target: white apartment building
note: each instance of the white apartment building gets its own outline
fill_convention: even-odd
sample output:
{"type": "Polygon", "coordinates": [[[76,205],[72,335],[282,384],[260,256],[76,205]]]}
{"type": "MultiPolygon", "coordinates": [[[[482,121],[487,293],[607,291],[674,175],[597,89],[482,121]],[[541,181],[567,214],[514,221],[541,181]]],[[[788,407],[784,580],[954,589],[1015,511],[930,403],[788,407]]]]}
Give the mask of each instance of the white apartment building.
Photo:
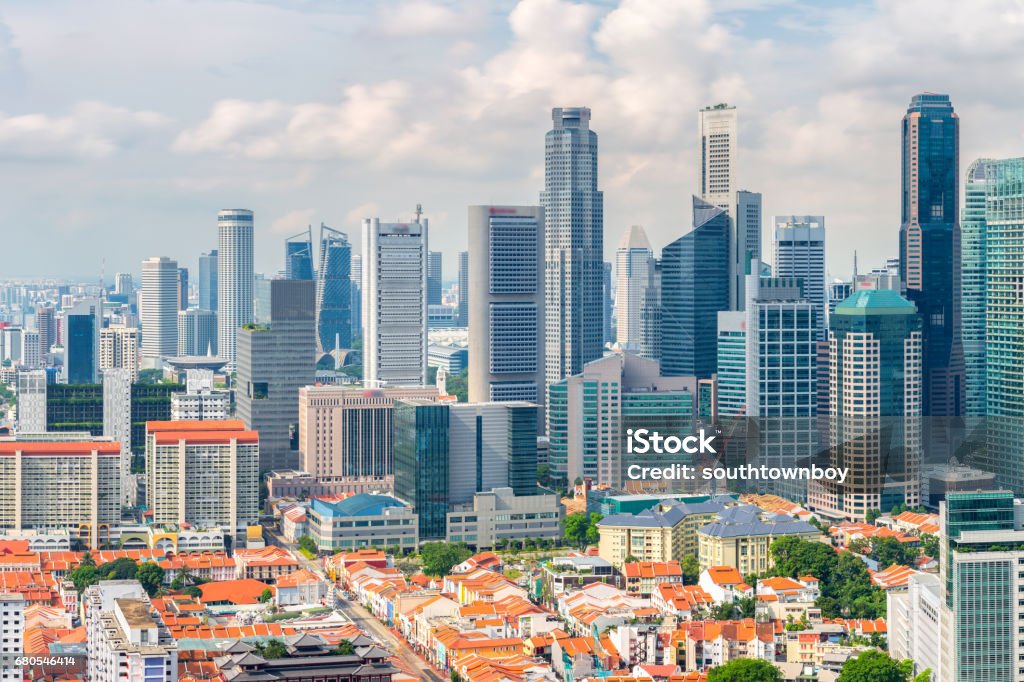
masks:
{"type": "Polygon", "coordinates": [[[252,211],[243,209],[227,209],[219,212],[217,217],[218,233],[217,266],[217,351],[233,368],[236,355],[236,340],[237,328],[253,321],[253,292],[254,284],[253,261],[253,238],[254,224],[252,211]]]}
{"type": "Polygon", "coordinates": [[[137,328],[118,326],[100,329],[100,371],[114,368],[130,370],[130,379],[133,383],[138,380],[139,366],[139,349],[140,333],[137,328]]]}
{"type": "Polygon", "coordinates": [[[17,408],[18,419],[17,423],[18,431],[24,433],[42,433],[46,431],[46,415],[47,379],[45,370],[29,370],[27,371],[19,371],[17,375],[17,408]]]}
{"type": "Polygon", "coordinates": [[[13,666],[14,658],[24,655],[24,613],[26,606],[26,602],[22,594],[0,593],[0,655],[3,659],[3,665],[0,669],[0,681],[7,682],[22,682],[24,675],[24,666],[13,666]]]}
{"type": "Polygon", "coordinates": [[[638,350],[641,344],[641,309],[647,290],[655,284],[655,262],[653,250],[642,226],[634,225],[627,230],[616,252],[615,263],[617,284],[615,294],[616,343],[623,349],[638,350]]]}
{"type": "Polygon", "coordinates": [[[171,421],[182,421],[224,420],[230,417],[230,394],[226,391],[214,390],[214,375],[211,370],[199,369],[189,369],[186,373],[186,393],[171,393],[171,421]]]}
{"type": "Polygon", "coordinates": [[[887,591],[887,604],[888,643],[890,655],[897,660],[909,659],[915,662],[915,674],[930,668],[933,672],[933,679],[939,682],[940,660],[939,652],[942,645],[940,626],[944,607],[941,583],[938,575],[924,573],[916,573],[909,578],[906,591],[887,591]]]}
{"type": "Polygon", "coordinates": [[[132,406],[131,393],[133,369],[125,368],[113,368],[102,371],[103,399],[103,434],[119,444],[121,453],[120,468],[122,504],[129,506],[136,504],[133,493],[133,488],[130,484],[132,456],[131,447],[132,406]]]}
{"type": "Polygon", "coordinates": [[[126,680],[144,682],[171,682],[178,679],[178,665],[177,645],[139,582],[132,580],[100,581],[86,589],[83,595],[83,605],[87,635],[87,658],[88,679],[94,682],[121,682],[126,680]]]}

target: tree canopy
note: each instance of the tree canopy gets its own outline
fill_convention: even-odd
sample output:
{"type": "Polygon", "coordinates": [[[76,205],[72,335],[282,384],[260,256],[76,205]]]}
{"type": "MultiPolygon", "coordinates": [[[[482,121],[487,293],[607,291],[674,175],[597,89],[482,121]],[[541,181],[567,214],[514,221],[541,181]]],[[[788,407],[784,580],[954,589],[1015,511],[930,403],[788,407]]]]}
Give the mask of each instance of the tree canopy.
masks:
{"type": "Polygon", "coordinates": [[[423,571],[426,575],[435,576],[443,576],[448,574],[452,568],[472,556],[472,552],[465,544],[442,542],[431,542],[423,545],[420,550],[423,571]]]}
{"type": "Polygon", "coordinates": [[[783,677],[780,670],[767,661],[761,659],[745,658],[738,658],[730,661],[724,665],[715,667],[710,670],[707,678],[708,682],[783,682],[783,677]]]}
{"type": "Polygon", "coordinates": [[[862,652],[857,656],[848,660],[844,665],[837,682],[909,682],[913,669],[913,663],[908,660],[898,662],[883,652],[876,649],[871,649],[862,652]]]}
{"type": "Polygon", "coordinates": [[[584,511],[566,516],[564,527],[564,537],[567,543],[583,549],[589,544],[596,544],[599,540],[598,522],[603,518],[601,514],[594,512],[588,514],[584,511]]]}

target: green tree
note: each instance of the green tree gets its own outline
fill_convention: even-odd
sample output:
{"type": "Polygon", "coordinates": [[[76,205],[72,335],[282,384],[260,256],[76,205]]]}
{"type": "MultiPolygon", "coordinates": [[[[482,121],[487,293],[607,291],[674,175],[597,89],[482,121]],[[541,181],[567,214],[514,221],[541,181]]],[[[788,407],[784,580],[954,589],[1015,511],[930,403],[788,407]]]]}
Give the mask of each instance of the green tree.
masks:
{"type": "Polygon", "coordinates": [[[164,576],[164,569],[155,562],[150,561],[144,563],[138,567],[135,573],[135,577],[141,584],[149,596],[154,596],[160,588],[162,584],[164,576]]]}
{"type": "Polygon", "coordinates": [[[783,682],[783,677],[780,670],[767,661],[761,659],[739,658],[730,661],[723,665],[712,668],[708,673],[707,682],[783,682]]]}
{"type": "Polygon", "coordinates": [[[286,646],[281,640],[275,639],[271,639],[263,645],[261,657],[268,660],[275,659],[279,659],[288,657],[288,654],[286,646]]]}
{"type": "Polygon", "coordinates": [[[442,542],[431,542],[423,545],[420,550],[423,572],[428,575],[437,577],[447,575],[453,567],[461,563],[472,556],[472,552],[465,544],[442,542]]]}
{"type": "Polygon", "coordinates": [[[88,566],[95,567],[95,561],[90,552],[86,551],[83,555],[79,565],[82,566],[88,566]]]}
{"type": "Polygon", "coordinates": [[[838,562],[838,557],[830,545],[820,542],[789,536],[784,536],[773,541],[768,551],[773,563],[773,574],[793,578],[811,574],[823,583],[828,583],[838,562]]]}
{"type": "Polygon", "coordinates": [[[551,483],[551,469],[549,464],[542,464],[537,467],[537,481],[541,486],[548,487],[551,483]]]}
{"type": "Polygon", "coordinates": [[[88,587],[99,582],[100,578],[97,572],[95,565],[81,565],[68,573],[68,577],[74,585],[77,592],[81,593],[88,587]]]}
{"type": "Polygon", "coordinates": [[[343,638],[338,644],[332,652],[336,655],[355,655],[355,650],[351,641],[343,638]]]}
{"type": "Polygon", "coordinates": [[[930,668],[923,671],[917,675],[913,678],[912,682],[932,682],[932,672],[930,668]]]}
{"type": "Polygon", "coordinates": [[[682,559],[680,563],[682,571],[682,581],[684,585],[694,585],[698,583],[700,572],[700,567],[698,559],[692,555],[685,555],[682,559]]]}
{"type": "Polygon", "coordinates": [[[601,514],[595,512],[588,514],[584,512],[579,512],[566,517],[564,525],[564,537],[567,543],[580,549],[585,548],[587,544],[596,544],[599,540],[598,522],[603,518],[601,514]]]}
{"type": "Polygon", "coordinates": [[[261,593],[257,599],[262,603],[266,603],[273,598],[273,593],[271,589],[267,586],[261,593]]]}
{"type": "Polygon", "coordinates": [[[189,586],[184,588],[183,592],[191,597],[196,600],[201,599],[202,595],[202,590],[197,586],[189,586]]]}
{"type": "Polygon", "coordinates": [[[858,656],[846,660],[837,682],[908,682],[911,674],[913,665],[911,661],[898,662],[882,652],[874,649],[861,652],[858,656]]]}
{"type": "Polygon", "coordinates": [[[878,509],[868,509],[865,515],[866,523],[873,524],[881,515],[881,511],[878,509]]]}
{"type": "Polygon", "coordinates": [[[917,548],[891,537],[878,538],[873,544],[871,556],[879,563],[879,568],[884,570],[894,564],[905,565],[912,565],[919,553],[917,548]]]}
{"type": "Polygon", "coordinates": [[[937,536],[930,534],[924,534],[920,536],[921,546],[921,552],[926,556],[933,558],[938,558],[940,552],[939,539],[937,536]]]}
{"type": "Polygon", "coordinates": [[[450,682],[461,682],[461,678],[456,668],[452,668],[450,672],[450,682]]]}
{"type": "Polygon", "coordinates": [[[316,555],[318,550],[315,540],[310,535],[304,535],[299,538],[298,547],[310,555],[316,555]]]}
{"type": "Polygon", "coordinates": [[[446,379],[446,389],[448,394],[456,396],[459,402],[468,402],[468,369],[463,369],[458,375],[448,375],[446,379]]]}

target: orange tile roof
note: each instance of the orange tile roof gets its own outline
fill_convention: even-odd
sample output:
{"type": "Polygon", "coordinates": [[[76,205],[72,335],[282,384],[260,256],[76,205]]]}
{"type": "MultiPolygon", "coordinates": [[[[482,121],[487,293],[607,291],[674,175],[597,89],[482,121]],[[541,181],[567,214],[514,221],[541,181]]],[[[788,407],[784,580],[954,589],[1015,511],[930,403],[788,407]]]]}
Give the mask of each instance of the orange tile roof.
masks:
{"type": "Polygon", "coordinates": [[[272,586],[254,579],[242,579],[229,581],[210,582],[199,585],[202,595],[200,599],[203,603],[222,602],[229,602],[235,604],[254,604],[259,602],[259,598],[265,589],[270,589],[272,593],[276,590],[272,586]]]}
{"type": "Polygon", "coordinates": [[[730,566],[713,566],[706,569],[710,578],[716,585],[723,586],[739,586],[744,584],[742,576],[737,568],[730,566]]]}
{"type": "Polygon", "coordinates": [[[25,456],[86,456],[95,451],[102,456],[120,456],[121,445],[117,442],[105,441],[0,441],[0,455],[14,455],[18,452],[25,456]]]}
{"type": "Polygon", "coordinates": [[[298,566],[298,561],[285,549],[274,545],[270,545],[265,547],[253,549],[240,549],[235,552],[235,556],[236,562],[241,562],[248,566],[286,566],[291,565],[298,566]]]}
{"type": "Polygon", "coordinates": [[[682,570],[678,561],[656,562],[650,561],[648,562],[632,562],[624,564],[623,571],[625,577],[631,578],[682,577],[682,570]]]}
{"type": "Polygon", "coordinates": [[[146,422],[147,433],[153,433],[164,431],[182,432],[187,431],[235,431],[246,430],[243,420],[234,420],[180,420],[174,421],[170,420],[164,421],[155,420],[146,422]]]}
{"type": "Polygon", "coordinates": [[[278,587],[291,587],[320,582],[320,577],[306,569],[300,569],[283,576],[277,579],[276,583],[278,587]]]}

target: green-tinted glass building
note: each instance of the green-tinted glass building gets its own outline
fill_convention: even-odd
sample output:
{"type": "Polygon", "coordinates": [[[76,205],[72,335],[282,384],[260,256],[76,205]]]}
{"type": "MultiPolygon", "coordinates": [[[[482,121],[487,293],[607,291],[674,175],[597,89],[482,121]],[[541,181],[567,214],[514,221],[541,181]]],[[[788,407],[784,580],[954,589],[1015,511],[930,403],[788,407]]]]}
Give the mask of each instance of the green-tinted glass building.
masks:
{"type": "Polygon", "coordinates": [[[419,518],[420,540],[444,540],[446,536],[446,517],[449,505],[449,413],[447,405],[423,400],[400,400],[395,403],[393,442],[395,481],[394,485],[395,495],[412,506],[419,518]]]}
{"type": "Polygon", "coordinates": [[[966,389],[965,407],[966,415],[970,417],[985,416],[985,386],[986,234],[986,217],[987,169],[992,159],[978,159],[971,164],[967,172],[961,222],[961,328],[964,349],[966,389]]]}

